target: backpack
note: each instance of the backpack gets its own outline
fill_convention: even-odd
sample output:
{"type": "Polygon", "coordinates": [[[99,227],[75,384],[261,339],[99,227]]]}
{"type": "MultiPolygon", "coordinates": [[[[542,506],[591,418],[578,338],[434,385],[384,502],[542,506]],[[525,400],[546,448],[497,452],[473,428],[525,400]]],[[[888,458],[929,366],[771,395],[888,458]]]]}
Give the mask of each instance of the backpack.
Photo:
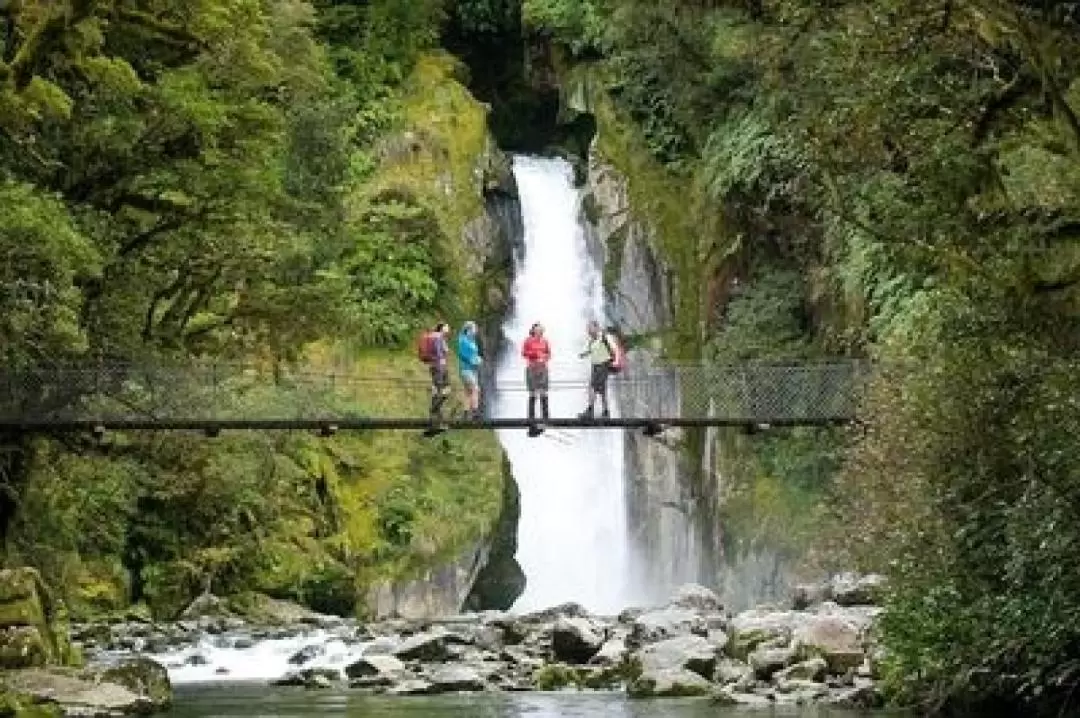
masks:
{"type": "Polygon", "coordinates": [[[612,355],[612,359],[609,366],[611,373],[621,373],[625,368],[626,358],[624,349],[621,345],[617,337],[609,333],[604,333],[604,341],[612,355]]]}
{"type": "Polygon", "coordinates": [[[435,332],[431,331],[425,331],[419,338],[417,344],[417,352],[418,358],[422,363],[429,364],[435,362],[435,344],[437,336],[435,332]]]}

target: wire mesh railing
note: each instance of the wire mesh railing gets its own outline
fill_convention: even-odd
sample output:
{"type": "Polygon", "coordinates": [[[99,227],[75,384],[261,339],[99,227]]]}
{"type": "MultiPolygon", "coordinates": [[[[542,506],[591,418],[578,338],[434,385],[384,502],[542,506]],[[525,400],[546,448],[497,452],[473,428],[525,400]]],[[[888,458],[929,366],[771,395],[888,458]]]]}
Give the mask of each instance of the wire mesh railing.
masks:
{"type": "MultiPolygon", "coordinates": [[[[330,417],[364,419],[420,419],[428,416],[430,384],[419,372],[412,376],[324,372],[227,364],[148,365],[45,366],[0,373],[0,420],[8,424],[22,422],[167,421],[314,420],[330,417]]],[[[646,366],[611,377],[608,389],[618,398],[623,418],[698,420],[731,423],[820,423],[853,418],[864,368],[856,362],[839,361],[788,365],[751,364],[730,366],[646,366]]],[[[572,392],[583,399],[588,387],[586,379],[561,378],[553,372],[549,393],[572,392]]],[[[487,398],[497,393],[526,393],[523,375],[520,381],[503,378],[482,388],[487,398]]]]}

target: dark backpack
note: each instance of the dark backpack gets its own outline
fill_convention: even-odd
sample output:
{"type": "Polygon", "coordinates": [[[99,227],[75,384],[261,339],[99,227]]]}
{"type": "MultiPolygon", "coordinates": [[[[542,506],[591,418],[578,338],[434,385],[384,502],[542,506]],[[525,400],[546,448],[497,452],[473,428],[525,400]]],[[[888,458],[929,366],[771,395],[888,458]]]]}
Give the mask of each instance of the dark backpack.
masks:
{"type": "Polygon", "coordinates": [[[620,373],[625,369],[626,357],[625,352],[617,337],[609,333],[604,333],[604,341],[612,356],[609,366],[611,373],[620,373]]]}
{"type": "Polygon", "coordinates": [[[425,331],[419,338],[417,342],[417,354],[420,361],[426,364],[430,364],[434,362],[436,358],[435,349],[436,345],[437,335],[434,331],[425,331]]]}

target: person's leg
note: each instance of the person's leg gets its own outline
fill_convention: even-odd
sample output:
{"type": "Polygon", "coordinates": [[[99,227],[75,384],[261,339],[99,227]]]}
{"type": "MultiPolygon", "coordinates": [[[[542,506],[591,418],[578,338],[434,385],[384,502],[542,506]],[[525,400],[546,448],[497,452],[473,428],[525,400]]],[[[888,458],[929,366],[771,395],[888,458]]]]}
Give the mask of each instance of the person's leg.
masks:
{"type": "Polygon", "coordinates": [[[589,419],[593,418],[595,401],[602,388],[599,382],[600,376],[598,369],[601,368],[597,365],[592,365],[591,370],[589,383],[588,404],[586,410],[582,413],[581,418],[589,419]]]}
{"type": "Polygon", "coordinates": [[[473,370],[467,370],[462,372],[462,378],[464,393],[464,402],[467,412],[468,417],[473,419],[478,418],[479,398],[479,389],[477,372],[473,370]]]}
{"type": "Polygon", "coordinates": [[[527,418],[532,421],[535,415],[536,393],[536,380],[534,368],[531,366],[527,366],[525,372],[525,381],[528,394],[527,407],[527,418]]]}
{"type": "Polygon", "coordinates": [[[548,395],[549,385],[548,370],[545,366],[540,368],[539,384],[538,388],[541,405],[541,411],[542,419],[547,422],[550,418],[548,395]]]}
{"type": "Polygon", "coordinates": [[[442,408],[448,397],[450,390],[446,367],[431,366],[432,387],[431,416],[432,420],[441,420],[442,408]]]}
{"type": "Polygon", "coordinates": [[[610,372],[607,366],[601,366],[602,376],[600,379],[599,396],[601,400],[602,414],[602,418],[609,418],[610,414],[608,400],[608,380],[610,372]]]}

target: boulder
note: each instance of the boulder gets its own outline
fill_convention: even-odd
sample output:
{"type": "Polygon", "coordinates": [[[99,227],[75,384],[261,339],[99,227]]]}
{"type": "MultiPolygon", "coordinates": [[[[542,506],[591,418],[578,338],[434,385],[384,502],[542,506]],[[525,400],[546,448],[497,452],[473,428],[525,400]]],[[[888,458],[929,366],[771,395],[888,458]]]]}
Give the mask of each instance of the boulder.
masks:
{"type": "Polygon", "coordinates": [[[483,691],[485,687],[485,682],[477,670],[468,666],[444,665],[431,668],[425,672],[425,677],[432,687],[431,692],[435,693],[458,692],[470,692],[483,691]]]}
{"type": "Polygon", "coordinates": [[[406,670],[406,665],[399,659],[391,655],[379,654],[369,655],[365,654],[356,661],[348,665],[345,669],[346,676],[351,679],[376,676],[381,676],[391,679],[402,675],[406,670]]]}
{"type": "Polygon", "coordinates": [[[741,706],[754,709],[770,708],[774,706],[774,702],[767,697],[746,691],[736,690],[731,686],[724,686],[712,695],[713,702],[719,705],[741,706]]]}
{"type": "Polygon", "coordinates": [[[170,705],[172,698],[172,692],[163,668],[145,658],[109,666],[95,667],[84,671],[68,668],[33,668],[5,673],[2,680],[4,689],[28,696],[35,703],[56,705],[65,715],[110,715],[152,712],[170,705]]]}
{"type": "Polygon", "coordinates": [[[608,666],[620,665],[624,663],[628,655],[628,649],[625,640],[621,638],[613,638],[606,641],[600,648],[598,652],[589,659],[589,663],[593,665],[608,666]]]}
{"type": "Polygon", "coordinates": [[[77,661],[70,643],[66,612],[62,603],[54,597],[35,569],[24,567],[0,570],[0,669],[24,668],[71,664],[77,661]]]}
{"type": "Polygon", "coordinates": [[[731,657],[741,660],[747,660],[750,654],[760,645],[767,643],[788,643],[796,626],[803,620],[804,615],[790,611],[775,611],[756,609],[737,614],[731,622],[731,636],[726,650],[731,657]]]}
{"type": "Polygon", "coordinates": [[[235,616],[227,600],[206,591],[196,598],[180,612],[179,618],[183,620],[189,620],[210,618],[217,619],[235,616]]]}
{"type": "Polygon", "coordinates": [[[645,670],[632,682],[627,687],[627,694],[633,698],[702,696],[709,694],[713,685],[707,680],[698,674],[685,669],[673,668],[674,669],[645,670]]]}
{"type": "Polygon", "coordinates": [[[420,679],[407,679],[390,687],[387,692],[389,695],[424,695],[434,693],[434,687],[428,681],[420,679]]]}
{"type": "Polygon", "coordinates": [[[831,706],[848,709],[865,710],[873,709],[882,707],[884,701],[879,691],[871,684],[867,683],[843,690],[824,699],[823,703],[831,706]]]}
{"type": "Polygon", "coordinates": [[[86,669],[86,673],[94,677],[96,681],[117,684],[144,698],[153,709],[165,709],[171,705],[173,693],[171,683],[166,668],[156,661],[143,657],[121,659],[113,664],[86,669]]]}
{"type": "Polygon", "coordinates": [[[432,631],[420,633],[407,638],[394,649],[392,653],[395,657],[405,660],[419,660],[425,662],[443,662],[451,659],[451,655],[448,649],[447,634],[444,629],[436,629],[432,631]]]}
{"type": "Polygon", "coordinates": [[[637,655],[644,672],[677,669],[688,670],[708,679],[713,676],[717,663],[717,647],[701,636],[688,635],[663,640],[645,647],[637,655]]]}
{"type": "Polygon", "coordinates": [[[795,586],[793,590],[792,601],[792,608],[796,610],[803,610],[812,606],[817,605],[832,598],[832,588],[831,583],[822,583],[800,584],[795,586]]]}
{"type": "Polygon", "coordinates": [[[841,606],[877,605],[881,602],[886,586],[886,580],[884,576],[877,574],[858,575],[851,573],[844,573],[833,577],[831,584],[831,599],[841,606]]]}
{"type": "Polygon", "coordinates": [[[316,644],[308,644],[288,658],[288,664],[299,666],[312,661],[324,653],[326,647],[316,644]]]}
{"type": "Polygon", "coordinates": [[[345,621],[341,617],[318,613],[294,602],[273,598],[264,594],[255,592],[248,592],[229,598],[226,606],[235,614],[259,625],[284,626],[299,624],[306,625],[328,626],[339,625],[345,621]]]}
{"type": "Polygon", "coordinates": [[[715,592],[703,586],[696,584],[684,584],[677,589],[670,603],[673,606],[701,613],[719,613],[723,611],[723,604],[715,592]]]}
{"type": "Polygon", "coordinates": [[[753,670],[744,662],[728,658],[723,658],[717,664],[714,674],[714,680],[722,685],[729,684],[738,684],[742,686],[752,687],[754,683],[754,677],[753,670]]]}
{"type": "Polygon", "coordinates": [[[381,636],[374,639],[364,647],[363,653],[365,656],[376,655],[387,655],[391,654],[399,647],[400,643],[397,639],[391,637],[381,636]]]}
{"type": "Polygon", "coordinates": [[[551,634],[551,646],[553,655],[558,660],[574,664],[583,664],[588,662],[600,649],[604,642],[604,637],[590,620],[583,618],[575,618],[560,617],[554,624],[551,634]]]}
{"type": "Polygon", "coordinates": [[[300,686],[308,688],[328,688],[341,679],[340,673],[337,669],[325,668],[309,668],[296,671],[291,671],[284,676],[272,682],[273,685],[282,686],[300,686]]]}
{"type": "Polygon", "coordinates": [[[555,606],[526,614],[520,617],[520,621],[531,624],[544,623],[550,623],[556,621],[559,617],[578,618],[588,617],[590,613],[581,605],[574,602],[569,602],[555,606]]]}
{"type": "Polygon", "coordinates": [[[773,677],[776,682],[796,680],[823,681],[827,675],[828,665],[823,658],[815,657],[787,667],[777,672],[773,677]]]}
{"type": "Polygon", "coordinates": [[[806,621],[795,630],[794,639],[800,658],[806,659],[818,656],[826,661],[830,673],[842,674],[848,670],[857,668],[865,659],[858,627],[841,617],[833,615],[809,615],[806,621]]]}
{"type": "Polygon", "coordinates": [[[663,609],[648,611],[636,617],[631,626],[628,644],[635,647],[678,636],[691,634],[703,636],[708,635],[708,625],[705,619],[694,611],[677,607],[671,607],[663,609]]]}
{"type": "Polygon", "coordinates": [[[797,655],[794,647],[778,645],[767,645],[758,646],[749,656],[749,663],[757,678],[767,680],[775,673],[791,664],[797,655]]]}
{"type": "Polygon", "coordinates": [[[819,682],[803,679],[786,679],[776,681],[775,686],[776,693],[796,696],[802,702],[814,700],[829,694],[829,690],[827,686],[819,682]]]}

